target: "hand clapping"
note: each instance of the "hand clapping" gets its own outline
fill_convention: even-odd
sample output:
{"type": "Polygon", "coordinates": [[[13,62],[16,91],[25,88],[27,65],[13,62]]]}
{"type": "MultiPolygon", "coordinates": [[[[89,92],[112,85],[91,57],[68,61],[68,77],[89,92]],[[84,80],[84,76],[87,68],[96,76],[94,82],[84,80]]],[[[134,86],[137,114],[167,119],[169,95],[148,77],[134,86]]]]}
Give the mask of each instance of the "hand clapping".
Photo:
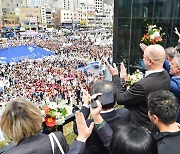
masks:
{"type": "Polygon", "coordinates": [[[109,71],[112,75],[118,75],[118,70],[115,63],[114,62],[112,67],[106,60],[106,64],[109,71]]]}

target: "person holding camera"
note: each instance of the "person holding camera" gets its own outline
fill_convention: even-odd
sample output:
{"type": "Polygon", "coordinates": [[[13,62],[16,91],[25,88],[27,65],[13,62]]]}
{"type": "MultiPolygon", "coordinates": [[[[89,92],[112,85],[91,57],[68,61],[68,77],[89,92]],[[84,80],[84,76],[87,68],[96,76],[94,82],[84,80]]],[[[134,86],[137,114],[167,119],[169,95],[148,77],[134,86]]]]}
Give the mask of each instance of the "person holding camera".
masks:
{"type": "MultiPolygon", "coordinates": [[[[97,99],[101,103],[102,107],[101,115],[105,122],[109,124],[113,131],[120,123],[128,122],[129,120],[129,112],[128,110],[124,108],[119,108],[121,109],[114,110],[114,106],[116,101],[117,96],[116,95],[116,90],[115,86],[111,81],[105,80],[99,80],[101,81],[96,81],[92,86],[90,91],[91,97],[86,90],[85,92],[84,90],[84,104],[80,112],[82,112],[86,120],[87,125],[89,126],[93,121],[92,119],[88,119],[90,112],[89,104],[91,101],[91,107],[97,107],[96,101],[97,99]]],[[[98,126],[98,128],[96,128],[96,124],[92,132],[92,133],[88,139],[87,138],[85,149],[83,153],[86,154],[92,153],[95,154],[103,153],[104,154],[109,154],[109,153],[108,149],[104,146],[96,131],[95,132],[95,128],[98,129],[99,127],[103,127],[104,123],[101,123],[102,126],[98,126]]],[[[76,123],[74,125],[74,132],[78,135],[76,123]]]]}

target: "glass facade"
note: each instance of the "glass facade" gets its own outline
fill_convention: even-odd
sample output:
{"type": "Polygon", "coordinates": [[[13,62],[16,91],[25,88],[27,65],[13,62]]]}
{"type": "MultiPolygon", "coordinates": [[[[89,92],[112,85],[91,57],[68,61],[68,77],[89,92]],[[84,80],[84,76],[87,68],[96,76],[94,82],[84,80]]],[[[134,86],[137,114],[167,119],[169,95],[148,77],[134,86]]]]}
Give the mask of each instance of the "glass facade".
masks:
{"type": "Polygon", "coordinates": [[[163,38],[163,42],[162,44],[164,48],[177,45],[178,38],[174,32],[174,28],[177,27],[180,32],[180,0],[115,0],[114,3],[114,52],[113,56],[114,62],[118,63],[124,61],[128,66],[132,65],[134,66],[139,65],[143,54],[139,46],[142,36],[146,33],[147,24],[152,24],[162,28],[162,30],[165,34],[163,38]]]}

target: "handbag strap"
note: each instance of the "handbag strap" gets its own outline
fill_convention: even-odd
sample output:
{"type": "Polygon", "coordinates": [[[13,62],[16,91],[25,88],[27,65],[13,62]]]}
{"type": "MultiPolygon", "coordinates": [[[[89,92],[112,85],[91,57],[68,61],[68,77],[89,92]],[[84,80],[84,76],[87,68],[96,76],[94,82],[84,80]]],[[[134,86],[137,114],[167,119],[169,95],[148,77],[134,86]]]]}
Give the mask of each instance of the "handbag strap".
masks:
{"type": "Polygon", "coordinates": [[[53,153],[54,154],[54,141],[52,135],[49,134],[48,136],[49,136],[50,141],[53,153]]]}
{"type": "Polygon", "coordinates": [[[52,149],[53,153],[54,154],[54,139],[57,144],[62,154],[65,154],[63,149],[58,139],[54,133],[53,132],[48,135],[50,139],[52,149]]]}

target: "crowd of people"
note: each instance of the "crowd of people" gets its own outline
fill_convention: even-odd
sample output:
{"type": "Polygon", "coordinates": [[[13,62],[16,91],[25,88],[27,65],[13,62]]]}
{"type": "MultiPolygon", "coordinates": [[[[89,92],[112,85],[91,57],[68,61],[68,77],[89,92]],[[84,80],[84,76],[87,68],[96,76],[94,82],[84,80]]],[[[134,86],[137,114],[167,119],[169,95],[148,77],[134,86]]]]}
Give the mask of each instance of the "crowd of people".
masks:
{"type": "Polygon", "coordinates": [[[103,61],[106,60],[112,61],[112,45],[98,46],[94,46],[92,41],[89,41],[88,34],[80,33],[79,38],[73,39],[73,35],[67,36],[66,37],[65,33],[59,34],[52,33],[50,34],[44,34],[44,36],[39,38],[28,38],[21,40],[11,39],[5,44],[1,45],[1,48],[21,46],[22,45],[31,45],[41,47],[53,51],[55,55],[37,59],[31,60],[26,59],[16,63],[11,63],[4,65],[0,65],[1,85],[1,92],[0,101],[5,103],[16,97],[23,97],[27,99],[36,103],[50,101],[60,99],[65,99],[68,103],[72,105],[74,104],[79,105],[82,101],[80,96],[83,88],[88,88],[92,83],[95,78],[103,78],[105,73],[95,74],[91,71],[80,68],[87,66],[89,63],[97,61],[99,62],[99,66],[104,68],[103,65],[105,65],[103,61]]]}
{"type": "MultiPolygon", "coordinates": [[[[178,114],[180,114],[179,102],[180,88],[180,58],[178,48],[165,49],[160,45],[149,45],[139,44],[143,52],[143,56],[144,64],[146,68],[145,77],[132,85],[127,89],[122,82],[126,82],[127,76],[127,70],[122,62],[119,71],[114,62],[111,66],[111,47],[105,46],[104,48],[91,46],[92,42],[85,45],[82,41],[74,40],[72,44],[76,42],[80,44],[77,49],[76,45],[72,45],[60,52],[55,51],[56,55],[40,61],[35,60],[31,61],[24,61],[11,65],[3,66],[1,75],[8,79],[10,90],[14,88],[14,92],[18,94],[14,97],[22,96],[26,99],[18,98],[8,102],[0,121],[0,127],[5,135],[17,144],[5,153],[20,153],[24,154],[37,153],[45,153],[92,154],[90,153],[99,154],[117,154],[121,153],[132,154],[180,154],[179,145],[180,147],[180,127],[178,114]],[[68,99],[70,90],[77,92],[76,88],[83,89],[83,95],[78,96],[79,100],[83,98],[83,105],[79,112],[76,112],[76,120],[73,127],[77,137],[69,149],[63,134],[59,132],[55,132],[49,136],[41,133],[42,120],[40,110],[31,102],[39,102],[45,100],[47,96],[51,99],[68,99]],[[105,60],[105,64],[112,76],[112,81],[105,80],[103,77],[95,79],[92,72],[88,76],[93,80],[89,81],[86,72],[77,70],[78,66],[74,57],[78,58],[82,56],[82,50],[84,54],[82,58],[89,60],[101,61],[105,60]],[[115,103],[125,106],[115,110],[114,107],[115,103]],[[57,144],[52,144],[52,137],[57,144]],[[84,52],[85,46],[87,47],[84,52]],[[82,48],[78,48],[82,45],[82,48]]],[[[175,33],[180,37],[179,33],[176,29],[175,33]]],[[[83,65],[87,65],[88,61],[84,61],[83,65]]],[[[73,94],[71,98],[76,98],[73,94]]]]}

